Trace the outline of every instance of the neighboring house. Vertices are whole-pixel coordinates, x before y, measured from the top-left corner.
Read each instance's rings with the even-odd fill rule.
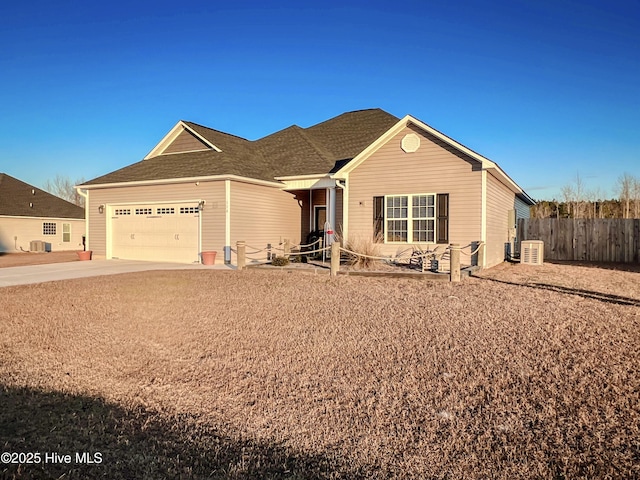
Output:
[[[308,128],[292,126],[260,139],[252,141],[180,120],[142,161],[77,186],[86,197],[88,245],[99,257],[198,262],[201,251],[218,250],[218,261],[235,261],[231,250],[239,239],[247,242],[248,251],[285,240],[304,242],[312,230],[333,230],[347,241],[356,237],[377,238],[383,253],[390,255],[414,246],[444,249],[448,243],[468,244],[483,241],[487,246],[482,266],[493,266],[505,260],[505,247],[515,236],[515,219],[526,217],[533,201],[498,165],[407,114],[402,120],[377,108],[346,113]]]
[[[31,241],[43,241],[47,251],[74,250],[81,250],[83,246],[83,237],[85,233],[84,209],[49,193],[28,184],[6,174],[0,172],[0,252],[9,252],[30,251]]]

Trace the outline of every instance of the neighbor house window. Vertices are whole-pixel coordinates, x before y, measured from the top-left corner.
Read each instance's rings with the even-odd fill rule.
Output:
[[[63,242],[67,242],[67,243],[71,241],[71,224],[65,223],[63,223]]]
[[[398,195],[378,196],[373,198],[373,221],[374,237],[382,239],[386,242],[415,243],[448,243],[448,222],[449,194],[412,194],[410,195]]]
[[[48,222],[43,222],[43,235],[56,235],[56,223]]]

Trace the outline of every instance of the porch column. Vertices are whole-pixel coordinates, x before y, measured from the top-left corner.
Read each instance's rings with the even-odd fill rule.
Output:
[[[326,189],[327,218],[327,222],[329,223],[331,234],[325,233],[327,245],[331,245],[334,240],[335,231],[336,213],[336,193],[335,186]]]

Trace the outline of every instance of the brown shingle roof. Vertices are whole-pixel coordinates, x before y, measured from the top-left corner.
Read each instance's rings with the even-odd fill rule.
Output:
[[[251,141],[190,122],[183,122],[222,151],[210,151],[160,155],[152,157],[85,183],[87,185],[228,174],[273,181],[273,177],[329,173],[337,164],[343,165],[362,151],[397,122],[398,118],[379,109],[349,112],[305,129],[294,125],[256,141]]]
[[[0,173],[0,216],[17,216],[85,219],[85,214],[84,209],[49,193],[19,180],[4,173]]]

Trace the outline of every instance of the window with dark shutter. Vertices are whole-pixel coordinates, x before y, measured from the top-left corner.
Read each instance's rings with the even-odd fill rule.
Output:
[[[449,194],[437,194],[437,228],[436,230],[437,234],[437,243],[449,243],[449,206]]]
[[[374,196],[373,199],[373,233],[374,241],[378,243],[383,242],[384,238],[384,196]]]

